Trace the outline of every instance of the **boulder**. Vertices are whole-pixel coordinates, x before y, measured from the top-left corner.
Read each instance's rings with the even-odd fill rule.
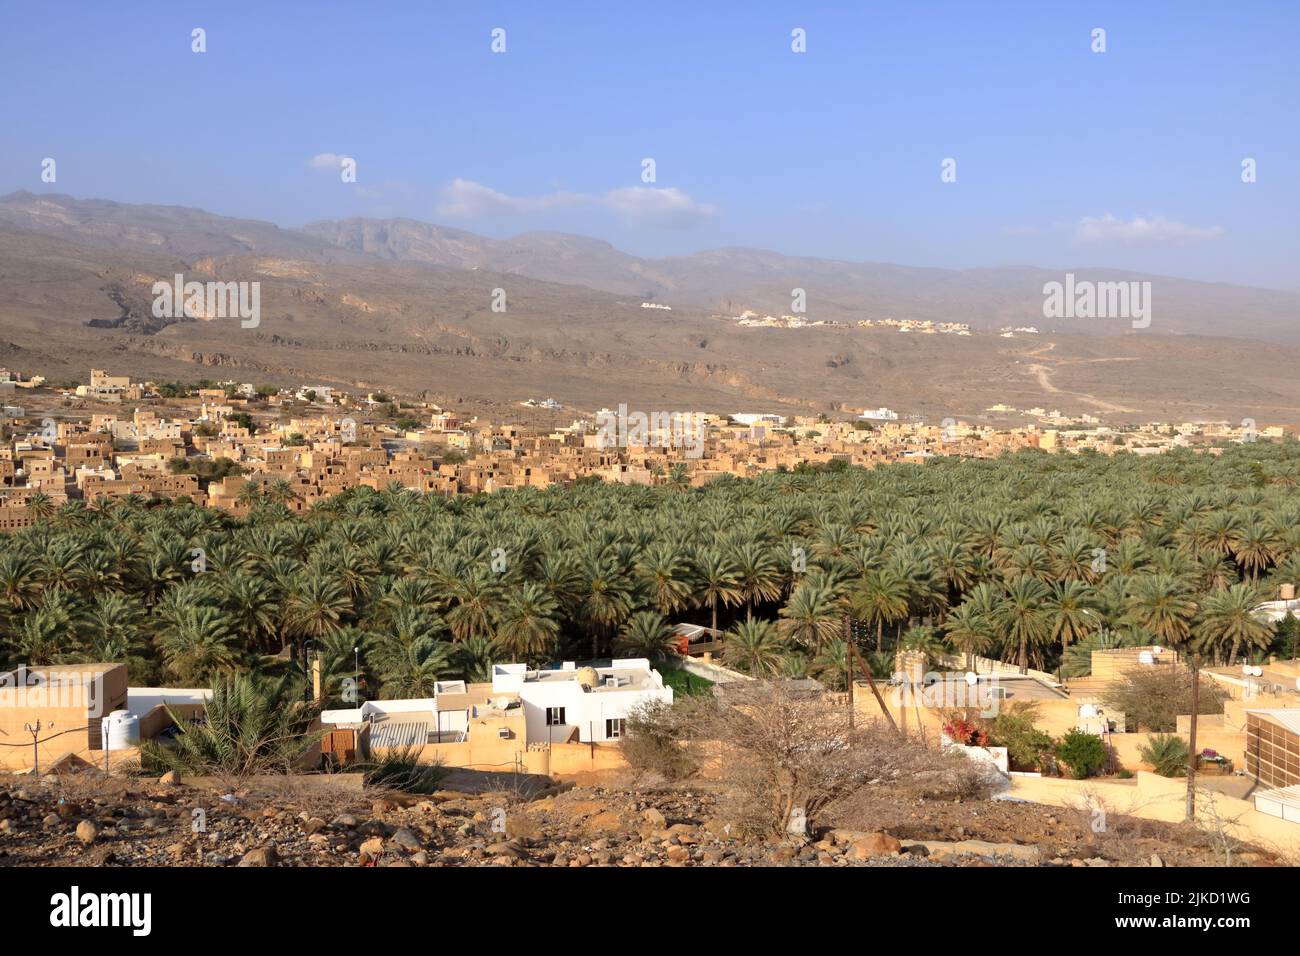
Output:
[[[881,832],[873,832],[853,842],[848,852],[849,860],[863,860],[881,856],[886,856],[901,852],[902,848],[901,842],[888,834]]]
[[[241,867],[267,867],[272,866],[278,861],[278,854],[273,846],[266,846],[252,849],[245,853],[236,866]]]
[[[406,828],[398,828],[389,839],[391,843],[412,852],[420,850],[422,846],[421,842],[417,836],[410,830]]]

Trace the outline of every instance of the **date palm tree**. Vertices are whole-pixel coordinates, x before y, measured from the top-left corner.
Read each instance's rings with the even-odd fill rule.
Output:
[[[636,565],[636,574],[651,602],[662,616],[676,615],[690,605],[692,594],[691,569],[689,561],[677,548],[666,542],[651,542]]]
[[[1051,619],[1045,606],[1051,597],[1051,590],[1038,578],[1023,576],[1010,581],[1004,598],[994,611],[994,619],[1005,646],[1016,650],[1016,661],[1022,674],[1027,673],[1031,648],[1039,647],[1048,641],[1051,631]]]
[[[779,612],[778,631],[785,640],[809,649],[815,656],[827,641],[835,638],[841,628],[842,613],[832,590],[819,578],[808,578],[795,588],[788,602]]]
[[[1190,634],[1190,624],[1196,612],[1196,605],[1189,590],[1173,578],[1162,573],[1137,578],[1127,601],[1126,618],[1148,631],[1164,645],[1177,646],[1186,643]]]
[[[661,615],[654,611],[639,611],[632,614],[623,625],[615,642],[615,652],[624,657],[643,657],[652,660],[663,660],[677,655],[677,642],[673,629]]]
[[[754,606],[761,602],[779,600],[783,592],[784,574],[771,553],[770,549],[755,541],[746,541],[730,553],[736,569],[738,584],[746,611],[746,617],[752,620]]]
[[[249,648],[276,650],[271,644],[277,636],[278,606],[273,589],[267,588],[264,582],[251,573],[236,572],[225,577],[220,585],[222,602],[230,616],[236,630]]]
[[[1051,595],[1045,600],[1044,605],[1050,624],[1050,640],[1060,642],[1062,651],[1072,643],[1101,628],[1106,623],[1100,612],[1100,603],[1091,587],[1080,580],[1069,580],[1052,585]]]
[[[975,658],[991,648],[995,640],[995,627],[988,614],[973,601],[967,600],[952,610],[948,615],[944,623],[944,630],[949,640],[965,658],[965,664],[968,671],[975,671]]]
[[[713,547],[704,547],[697,549],[694,560],[696,580],[696,593],[699,603],[709,608],[711,613],[711,627],[717,631],[718,606],[738,605],[744,601],[744,593],[738,567],[721,551]]]
[[[909,610],[908,602],[909,590],[908,583],[890,567],[867,573],[850,594],[848,600],[852,615],[877,629],[876,649],[880,650],[883,645],[883,629],[886,624],[893,624],[907,618]]]
[[[558,601],[540,584],[530,581],[509,595],[498,614],[495,632],[495,640],[500,649],[510,660],[537,663],[552,659],[559,640]]]
[[[1229,666],[1236,666],[1239,651],[1243,645],[1249,650],[1261,650],[1268,647],[1273,637],[1273,629],[1266,620],[1258,616],[1257,607],[1265,599],[1260,589],[1253,584],[1237,583],[1224,590],[1211,592],[1201,598],[1199,612],[1192,627],[1199,650],[1212,652],[1216,661],[1226,660]]]
[[[24,611],[35,604],[44,585],[39,564],[33,556],[15,547],[10,547],[0,552],[0,601],[15,611]]]
[[[780,673],[786,649],[773,623],[761,619],[739,620],[725,633],[723,657],[729,666],[733,666],[756,678],[771,677]]]
[[[57,513],[58,506],[49,495],[39,491],[24,500],[25,507],[39,520],[48,520]]]
[[[407,608],[399,610],[394,617],[394,632],[378,636],[370,656],[380,682],[380,693],[385,698],[425,698],[434,696],[436,682],[446,676],[452,667],[452,644],[444,638],[445,623],[428,611]]]
[[[580,585],[577,615],[590,634],[593,660],[600,657],[601,648],[632,612],[634,595],[629,578],[612,558],[589,555],[580,567]]]
[[[342,626],[352,608],[343,589],[337,581],[318,573],[304,572],[291,585],[282,605],[284,620],[289,632],[297,638],[295,660],[305,660],[304,653],[305,642],[309,639],[319,639]]]
[[[209,686],[218,675],[231,673],[240,669],[241,659],[238,636],[229,617],[218,608],[200,605],[189,605],[179,609],[173,622],[165,626],[158,638],[158,643],[167,672],[183,686],[198,687]]]

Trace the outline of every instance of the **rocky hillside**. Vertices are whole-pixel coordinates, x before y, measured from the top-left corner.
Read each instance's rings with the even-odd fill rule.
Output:
[[[733,833],[709,788],[548,787],[527,798],[522,787],[478,793],[445,790],[426,796],[312,785],[293,780],[240,788],[89,776],[0,778],[0,865],[15,866],[621,866],[1075,866],[1224,865],[1224,860],[1212,837],[1176,826],[1116,817],[1108,834],[1092,833],[1087,815],[1030,804],[993,801],[925,801],[884,792],[867,805],[857,798],[809,838],[746,840]],[[1241,847],[1230,860],[1237,865],[1268,865],[1276,861],[1268,853]]]

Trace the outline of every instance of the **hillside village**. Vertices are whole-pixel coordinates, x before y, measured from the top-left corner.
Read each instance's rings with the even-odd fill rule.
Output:
[[[946,418],[939,424],[905,420],[884,408],[837,420],[742,411],[727,416],[703,412],[642,413],[646,427],[607,432],[598,427],[602,414],[552,427],[466,419],[427,402],[398,400],[380,392],[359,396],[324,384],[286,389],[232,382],[189,387],[143,382],[93,369],[86,384],[51,390],[43,377],[0,370],[0,531],[26,527],[46,510],[72,500],[89,502],[135,496],[179,497],[240,516],[265,497],[299,512],[348,488],[399,486],[417,492],[450,496],[525,487],[544,488],[588,479],[625,484],[699,486],[722,476],[746,477],[812,466],[874,466],[946,456],[990,458],[1019,450],[1151,454],[1189,446],[1217,454],[1222,443],[1284,438],[1281,426],[1220,422],[1154,423],[1138,427],[1108,426],[1092,415],[1066,416],[1057,410],[992,405],[991,415],[1029,419],[1035,423],[1001,428]],[[682,441],[680,423],[688,418],[699,440]],[[520,404],[558,412],[558,402],[529,400]]]
[[[601,426],[631,420],[626,408],[556,427],[485,423],[424,403],[316,386],[142,383],[94,369],[87,384],[57,389],[7,373],[0,530],[52,550],[38,566],[14,549],[0,563],[11,670],[0,676],[0,769],[46,781],[0,789],[0,853],[13,854],[34,825],[63,835],[28,860],[204,863],[661,865],[1214,865],[1287,862],[1300,850],[1300,655],[1293,536],[1245,511],[1220,549],[1207,519],[1173,507],[1199,557],[1160,557],[1180,580],[1214,581],[1204,603],[1170,622],[1149,609],[1147,589],[1175,586],[1140,548],[1167,548],[1148,500],[1128,518],[1083,513],[1091,539],[1016,524],[985,531],[973,515],[962,558],[934,538],[923,555],[963,584],[938,585],[912,549],[907,517],[882,521],[893,557],[870,556],[876,519],[858,513],[855,531],[825,525],[784,571],[736,538],[736,562],[691,549],[692,584],[637,560],[624,606],[608,629],[569,593],[563,611],[537,582],[547,573],[516,517],[502,548],[452,535],[463,556],[395,557],[403,545],[361,542],[441,520],[427,503],[467,501],[514,509],[516,491],[657,490],[661,507],[699,507],[731,478],[794,477],[814,485],[875,474],[906,484],[911,464],[981,460],[1011,469],[1006,452],[1050,452],[1083,462],[1117,460],[1128,473],[1164,452],[1239,468],[1238,447],[1274,448],[1238,494],[1247,509],[1294,486],[1281,429],[1191,423],[1124,430],[909,423],[883,407],[837,422],[752,413],[650,415],[633,443]],[[749,748],[767,719],[817,736],[793,749],[829,747],[853,771],[818,796],[801,790],[774,821],[737,798],[764,751]],[[201,748],[252,699],[278,714],[291,749],[256,750],[238,772]],[[234,827],[227,847],[175,838],[177,793],[227,793],[261,825]],[[144,527],[190,526],[164,554],[100,558],[101,534],[75,555],[58,542],[82,529]],[[77,795],[92,774],[148,789],[157,809],[104,816],[113,801]],[[257,792],[268,776],[314,788],[333,814],[294,810],[294,799]],[[1020,599],[1059,623],[1017,647],[1007,611]],[[619,573],[597,540],[591,587]],[[370,794],[386,807],[367,824],[347,823]],[[447,812],[466,821],[439,838],[426,824]],[[591,633],[590,656],[575,655],[571,622]],[[138,587],[151,596],[132,613],[113,602]],[[258,591],[231,590],[244,573],[268,575]],[[59,636],[97,632],[105,634],[71,652]],[[351,574],[351,595],[313,576]],[[775,623],[752,616],[789,595]],[[234,628],[237,592],[252,616]],[[695,444],[682,441],[685,421],[702,429]],[[159,657],[141,649],[139,634],[158,641]],[[289,684],[240,683],[277,674]],[[790,551],[761,531],[762,548]],[[840,539],[862,533],[866,552]]]

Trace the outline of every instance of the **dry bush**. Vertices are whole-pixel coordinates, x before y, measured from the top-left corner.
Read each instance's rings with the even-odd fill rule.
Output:
[[[864,786],[901,785],[925,795],[952,797],[988,796],[998,775],[996,769],[960,754],[945,754],[928,746],[922,738],[901,734],[877,722],[850,728],[843,708],[827,700],[824,694],[795,690],[782,681],[752,683],[729,691],[725,698],[694,709],[689,732],[698,740],[716,741],[721,749],[721,780],[725,786],[722,804],[729,821],[743,833],[763,836],[784,833],[795,810],[802,809],[808,820],[815,820],[831,802],[843,799]]]
[[[652,701],[634,710],[626,719],[626,734],[622,741],[622,753],[639,782],[648,777],[656,777],[669,782],[685,779],[699,773],[704,761],[696,730],[697,714],[708,712],[713,705],[712,698],[684,697],[670,705],[660,701]]]
[[[1124,712],[1128,732],[1143,730],[1162,733],[1172,733],[1176,730],[1177,716],[1192,713],[1192,675],[1190,669],[1180,666],[1134,667],[1105,694],[1103,701],[1108,708]],[[1198,698],[1198,712],[1209,715],[1222,713],[1227,695],[1213,680],[1201,678]]]
[[[361,816],[370,814],[373,800],[386,794],[369,789],[360,790],[339,781],[337,787],[325,782],[321,776],[297,776],[289,775],[278,779],[262,778],[245,782],[236,793],[242,806],[288,808],[295,812],[306,812],[311,816],[329,820],[345,813]],[[220,793],[223,788],[218,788],[211,793]]]

